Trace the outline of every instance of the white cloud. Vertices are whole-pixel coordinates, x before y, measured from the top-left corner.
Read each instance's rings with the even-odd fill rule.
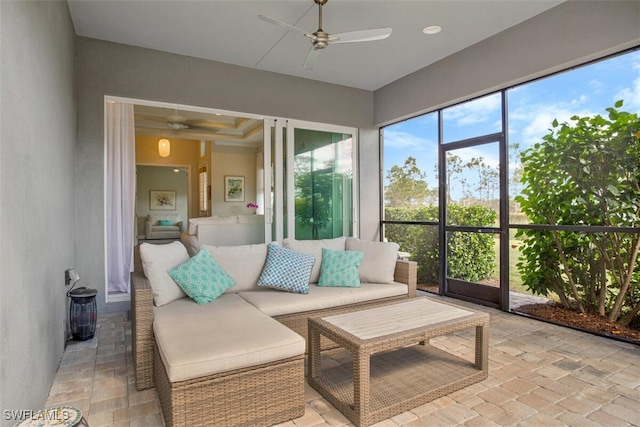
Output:
[[[594,79],[589,82],[589,85],[594,92],[595,93],[600,93],[604,85],[600,80]]]
[[[384,144],[386,148],[391,148],[410,149],[414,151],[421,151],[428,147],[432,146],[437,143],[426,138],[415,135],[407,132],[384,129]]]
[[[623,110],[636,113],[640,113],[640,52],[634,56],[631,56],[631,68],[633,69],[637,76],[632,82],[630,87],[623,88],[616,93],[612,100],[613,104],[619,100],[624,100]]]
[[[489,121],[495,121],[495,114],[500,112],[501,104],[501,98],[499,93],[495,94],[449,108],[444,111],[444,116],[445,120],[456,121],[457,126],[466,126]]]
[[[542,103],[532,104],[517,108],[509,117],[510,121],[511,137],[510,143],[520,143],[522,150],[536,142],[540,142],[542,137],[547,134],[552,127],[552,123],[555,119],[560,123],[569,122],[571,117],[575,115],[582,116],[588,116],[596,114],[583,107],[588,100],[588,96],[582,95],[566,103],[561,102],[546,104]]]
[[[624,102],[622,110],[636,113],[640,113],[640,76],[633,81],[633,82],[631,87],[624,88],[617,93],[612,101],[615,102],[619,100],[623,100]]]
[[[478,147],[471,147],[452,151],[452,153],[460,158],[463,164],[470,162],[473,158],[477,159],[482,158],[484,163],[489,167],[497,169],[499,165],[498,143],[494,144]]]

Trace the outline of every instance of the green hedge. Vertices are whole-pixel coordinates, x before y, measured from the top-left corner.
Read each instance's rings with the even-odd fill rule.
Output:
[[[494,236],[490,234],[466,233],[448,233],[448,266],[449,276],[470,281],[478,281],[489,278],[493,272],[495,263]],[[438,284],[438,259],[439,255],[438,238],[438,226],[395,224],[385,224],[385,238],[389,241],[400,243],[400,250],[412,253],[410,259],[418,263],[418,282],[426,284]],[[497,218],[496,212],[489,208],[474,206],[467,207],[451,204],[448,206],[449,224],[488,227],[494,226]],[[405,208],[385,207],[385,220],[420,221],[438,221],[438,208],[431,206]]]

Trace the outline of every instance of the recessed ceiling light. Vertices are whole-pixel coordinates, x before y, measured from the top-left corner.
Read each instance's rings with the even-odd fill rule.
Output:
[[[439,33],[442,30],[440,26],[433,25],[425,27],[423,30],[422,30],[424,34],[431,35]]]

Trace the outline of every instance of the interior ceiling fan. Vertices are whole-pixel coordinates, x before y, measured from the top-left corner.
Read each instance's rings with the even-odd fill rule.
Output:
[[[318,30],[312,33],[295,26],[264,15],[258,15],[259,19],[275,25],[281,26],[298,31],[311,40],[312,46],[308,53],[304,63],[303,69],[307,70],[312,69],[321,51],[331,44],[350,43],[372,41],[386,39],[392,32],[392,28],[382,28],[366,30],[351,31],[332,35],[326,32],[322,28],[322,7],[326,4],[328,0],[313,0],[318,5],[319,17],[319,23]]]
[[[213,122],[205,122],[199,119],[197,120],[190,120],[186,117],[179,114],[177,110],[174,110],[174,114],[169,115],[165,117],[161,117],[145,115],[138,115],[137,118],[145,121],[149,124],[151,122],[157,124],[150,127],[167,127],[173,130],[189,130],[210,133],[214,133],[220,131]]]

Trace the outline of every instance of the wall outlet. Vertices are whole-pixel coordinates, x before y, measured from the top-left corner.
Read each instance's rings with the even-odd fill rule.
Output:
[[[65,286],[67,286],[73,283],[76,283],[80,279],[78,274],[76,270],[74,269],[67,269],[65,272]]]

